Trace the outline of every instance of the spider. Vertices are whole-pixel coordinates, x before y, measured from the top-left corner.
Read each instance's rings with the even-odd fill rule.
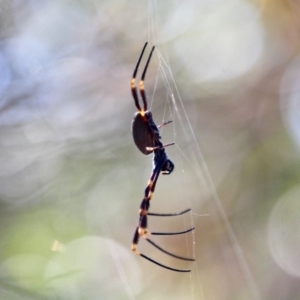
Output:
[[[158,126],[154,123],[151,111],[147,109],[147,101],[144,86],[144,81],[146,74],[155,46],[153,46],[143,71],[139,85],[139,90],[143,103],[143,107],[142,109],[139,103],[139,98],[135,82],[138,69],[148,42],[146,42],[141,53],[134,71],[131,83],[131,90],[138,112],[135,113],[132,122],[132,132],[134,141],[137,147],[143,154],[148,155],[154,151],[153,163],[154,167],[147,186],[144,193],[144,197],[140,205],[139,216],[139,222],[134,234],[132,246],[131,248],[133,252],[153,263],[166,269],[178,272],[190,272],[191,270],[173,268],[160,263],[141,253],[137,250],[137,246],[140,237],[142,237],[155,247],[166,254],[176,258],[188,261],[195,261],[195,258],[188,258],[176,255],[165,250],[148,238],[149,235],[175,235],[184,234],[194,230],[196,228],[192,228],[179,232],[150,232],[147,228],[147,216],[158,216],[162,217],[167,216],[176,216],[184,214],[191,210],[190,208],[178,213],[169,213],[165,214],[153,213],[148,212],[158,178],[160,173],[164,175],[171,174],[174,169],[174,165],[167,155],[164,147],[175,145],[172,143],[163,145],[161,141],[161,137],[159,132],[159,128],[173,121],[168,121]]]

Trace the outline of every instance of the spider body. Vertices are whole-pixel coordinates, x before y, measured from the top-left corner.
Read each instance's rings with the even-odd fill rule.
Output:
[[[145,239],[155,247],[170,256],[187,261],[194,261],[194,258],[188,258],[173,254],[165,250],[148,238],[149,235],[174,235],[183,234],[195,230],[192,228],[179,232],[151,232],[147,229],[148,225],[148,216],[157,216],[161,217],[166,216],[176,216],[184,214],[191,210],[187,209],[179,213],[175,213],[161,214],[148,212],[150,205],[150,200],[152,199],[157,181],[160,173],[164,174],[171,174],[174,169],[174,164],[168,157],[165,150],[166,146],[174,145],[174,143],[164,144],[161,141],[161,136],[159,132],[159,128],[171,122],[170,120],[158,126],[154,123],[151,111],[147,109],[147,103],[146,94],[144,88],[144,81],[149,63],[155,47],[152,48],[145,67],[141,77],[139,88],[140,95],[142,99],[144,107],[142,109],[139,103],[139,97],[135,82],[136,77],[139,65],[147,44],[146,42],[133,73],[133,77],[131,81],[131,90],[138,112],[135,113],[132,122],[132,131],[133,139],[137,147],[143,154],[148,155],[154,152],[153,163],[153,170],[146,188],[145,187],[144,196],[140,205],[138,226],[135,231],[131,248],[133,252],[153,263],[167,269],[178,272],[190,272],[190,270],[172,268],[162,264],[139,252],[137,248],[140,236]]]

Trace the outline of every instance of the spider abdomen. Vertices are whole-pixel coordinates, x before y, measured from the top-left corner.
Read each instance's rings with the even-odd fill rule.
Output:
[[[151,151],[147,150],[147,147],[153,147],[157,146],[156,141],[154,141],[160,139],[160,137],[158,129],[152,119],[152,115],[150,111],[146,111],[143,116],[140,112],[135,112],[132,122],[132,131],[133,139],[137,147],[143,154],[148,155],[154,151]]]

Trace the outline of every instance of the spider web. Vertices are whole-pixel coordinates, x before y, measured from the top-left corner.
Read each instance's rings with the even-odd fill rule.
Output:
[[[228,236],[228,242],[232,247],[239,265],[250,290],[253,294],[253,298],[258,298],[257,289],[249,268],[237,239],[232,229],[226,213],[224,209],[220,198],[217,192],[195,134],[182,100],[176,82],[169,65],[164,58],[163,54],[158,51],[159,69],[160,74],[156,78],[160,76],[163,80],[168,94],[164,111],[162,122],[169,119],[174,120],[173,127],[173,138],[176,144],[176,154],[175,152],[177,170],[180,172],[177,176],[177,184],[174,184],[179,193],[178,202],[179,200],[182,209],[184,209],[184,204],[191,208],[195,205],[201,209],[201,202],[210,201],[214,201],[214,207],[212,212],[204,214],[194,210],[192,212],[189,220],[184,219],[184,228],[191,226],[195,226],[195,218],[208,217],[216,219],[223,223],[226,232]],[[202,288],[201,271],[197,261],[193,264],[194,274],[191,275],[191,298],[196,298],[200,295],[201,299],[205,299]],[[198,183],[199,193],[196,197],[187,192],[188,187],[185,186],[185,182],[189,181],[186,174],[188,171],[195,176],[194,180]],[[186,243],[187,253],[193,257],[198,257],[196,253],[202,253],[195,247],[198,245],[196,235],[193,231],[193,242],[192,249],[187,238]],[[187,148],[183,145],[187,144],[191,145],[191,148]],[[194,290],[197,286],[197,291]],[[153,102],[155,97],[153,95]],[[201,222],[196,223],[201,224]]]
[[[3,78],[0,90],[3,94],[0,120],[3,136],[0,147],[1,155],[1,210],[2,249],[0,294],[12,299],[157,299],[220,299],[239,298],[239,290],[244,299],[259,299],[259,294],[236,234],[238,224],[232,229],[232,212],[223,208],[222,183],[231,165],[223,163],[224,171],[214,162],[229,149],[213,149],[214,132],[206,122],[213,114],[206,116],[202,107],[220,91],[211,89],[209,84],[202,86],[210,92],[195,96],[192,76],[216,76],[216,67],[207,59],[185,57],[184,61],[178,59],[178,43],[192,48],[192,43],[185,43],[186,30],[193,31],[193,21],[201,15],[206,26],[210,20],[202,13],[202,7],[211,12],[219,6],[226,19],[228,11],[235,11],[237,0],[228,2],[225,10],[220,1],[189,1],[184,4],[174,1],[78,1],[46,2],[32,1],[23,7],[20,0],[4,6],[14,15],[13,20],[1,19],[9,29],[0,54]],[[130,131],[130,121],[135,109],[130,93],[130,78],[138,56],[146,39],[149,44],[140,68],[140,73],[152,45],[156,47],[145,82],[149,105],[157,125],[169,120],[173,122],[161,128],[162,142],[176,142],[165,150],[175,165],[175,171],[169,176],[160,175],[151,205],[150,212],[175,213],[191,207],[191,213],[176,217],[149,217],[148,230],[162,232],[181,231],[195,226],[196,230],[183,236],[155,237],[155,242],[172,253],[197,259],[192,263],[171,258],[140,239],[139,251],[162,263],[175,268],[192,269],[190,274],[180,274],[163,269],[133,254],[130,250],[131,241],[138,219],[138,208],[152,169],[152,157],[143,155],[135,148]],[[223,80],[241,73],[257,57],[258,49],[251,49],[251,57],[238,63],[240,68],[232,68],[229,73],[220,73]],[[230,145],[226,137],[214,144]],[[202,67],[192,68],[186,67],[204,61]],[[233,50],[225,48],[224,56]],[[202,72],[204,64],[209,72]],[[247,9],[245,17],[253,12]]]
[[[147,87],[153,76],[150,71],[147,76],[146,87],[151,104],[150,106],[157,124],[172,120],[171,126],[161,128],[162,139],[166,143],[174,141],[176,145],[173,149],[167,148],[168,155],[173,158],[176,166],[172,181],[168,180],[167,187],[165,178],[161,178],[155,193],[154,199],[151,203],[151,211],[167,211],[177,206],[177,212],[188,207],[193,208],[192,214],[177,221],[186,229],[196,225],[196,231],[191,234],[192,240],[186,235],[184,243],[188,257],[196,257],[196,262],[192,264],[192,271],[187,286],[182,289],[187,292],[186,287],[189,286],[189,298],[194,299],[205,299],[203,288],[204,276],[201,269],[201,236],[197,235],[197,230],[205,217],[221,223],[227,235],[223,242],[224,249],[231,249],[232,255],[240,269],[245,285],[253,299],[258,299],[259,295],[256,285],[240,245],[232,228],[217,191],[199,144],[197,135],[194,130],[176,81],[176,77],[173,73],[169,58],[166,39],[163,34],[160,10],[156,0],[148,1],[148,41],[152,44],[157,46],[155,58],[157,71],[153,91],[149,93]],[[160,220],[158,228],[166,228],[168,220]],[[203,213],[201,208],[207,200],[212,202]],[[174,287],[172,298],[176,299],[176,294],[178,290]],[[150,228],[158,220],[149,220]],[[197,186],[196,192],[192,189],[191,185]],[[164,99],[164,104],[158,103]],[[170,189],[174,196],[170,196]],[[173,260],[172,264],[179,263]],[[177,247],[181,242],[176,242]],[[159,270],[156,272],[165,272]]]
[[[182,98],[176,79],[176,75],[172,71],[166,37],[163,34],[163,26],[161,21],[160,8],[155,0],[147,1],[148,39],[149,45],[156,45],[155,54],[150,65],[145,83],[148,99],[156,124],[170,120],[174,121],[161,129],[163,143],[176,142],[175,146],[166,148],[169,157],[175,162],[175,172],[170,176],[160,176],[151,205],[150,212],[175,212],[191,207],[192,211],[189,215],[175,218],[149,218],[149,230],[156,231],[173,231],[196,226],[196,231],[183,237],[167,238],[159,240],[160,245],[172,252],[179,252],[183,250],[188,257],[196,257],[196,262],[191,264],[192,271],[190,275],[184,276],[168,272],[140,259],[138,261],[139,267],[142,273],[140,296],[147,297],[180,299],[189,297],[191,299],[205,299],[203,287],[205,280],[205,274],[202,268],[201,248],[203,237],[197,232],[202,231],[200,227],[215,223],[223,223],[224,235],[221,249],[217,252],[221,261],[225,259],[223,251],[233,251],[228,255],[239,267],[245,286],[252,298],[257,299],[258,295],[256,286],[238,241],[232,229],[221,200],[218,195],[199,144],[199,134],[195,132],[189,115],[190,109],[186,110],[186,103]],[[129,299],[134,299],[138,289],[132,285],[132,281],[113,248],[111,253]],[[172,259],[146,245],[140,240],[139,250],[160,262],[178,268],[185,267],[187,263]],[[142,158],[148,162],[143,165],[150,174],[151,158]],[[146,176],[140,185],[140,195],[143,195],[143,186],[147,181]],[[146,9],[139,6],[139,15],[143,15]],[[139,205],[139,198],[134,201],[135,205]],[[107,223],[104,227],[106,232],[109,227]],[[158,294],[152,289],[155,285]],[[154,274],[149,278],[148,273]],[[142,47],[144,41],[139,43]]]

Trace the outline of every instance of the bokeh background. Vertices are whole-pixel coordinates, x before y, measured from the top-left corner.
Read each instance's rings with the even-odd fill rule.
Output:
[[[0,0],[0,299],[300,299],[300,30],[300,2],[291,0],[191,0],[185,1],[65,0],[55,1],[33,0]],[[171,258],[141,240],[138,250],[163,263],[176,268],[190,268],[192,273],[184,274],[165,270],[133,254],[130,249],[132,237],[138,220],[138,208],[152,168],[152,158],[141,154],[133,143],[130,126],[135,107],[129,90],[132,72],[145,41],[149,42],[146,57],[151,45],[157,46],[147,74],[146,89],[150,106],[157,124],[170,119],[174,122],[162,128],[163,143],[175,141],[176,145],[166,150],[175,164],[175,171],[169,176],[160,176],[150,210],[157,212],[175,212],[191,207],[193,211],[180,217],[167,218],[149,217],[149,229],[155,231],[179,231],[196,225],[196,231],[185,236],[157,237],[155,241],[170,251],[184,256],[197,257],[194,264]]]

